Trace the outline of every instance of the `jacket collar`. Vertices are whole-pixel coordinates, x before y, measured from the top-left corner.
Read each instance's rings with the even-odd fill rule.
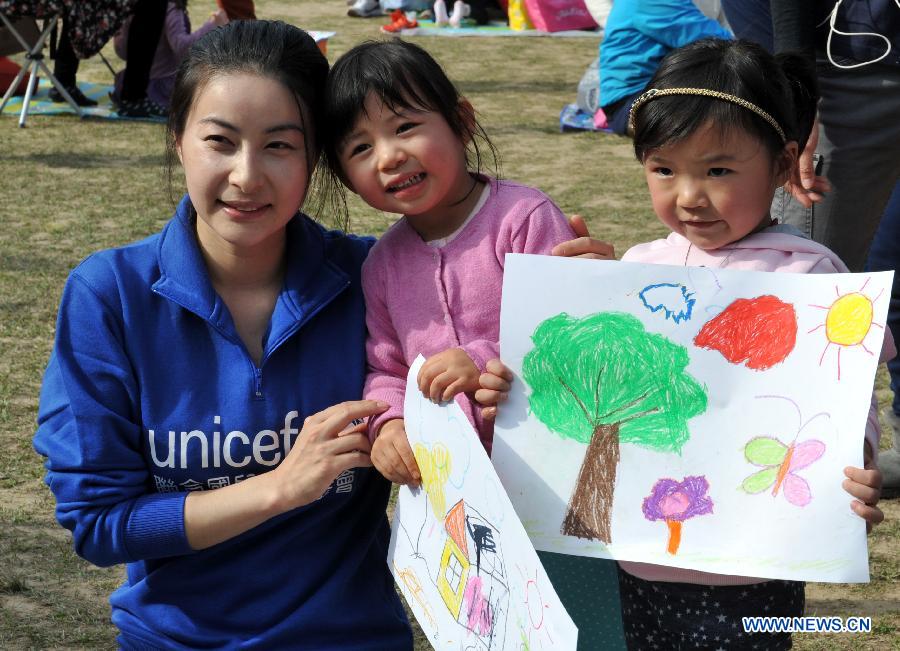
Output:
[[[287,265],[284,285],[273,312],[266,350],[278,344],[350,285],[350,277],[329,258],[323,228],[299,212],[287,225]],[[232,320],[225,304],[213,289],[195,232],[196,215],[186,194],[180,202],[173,218],[162,230],[158,246],[160,277],[152,286],[152,290],[194,313],[220,330],[236,334]]]
[[[839,270],[847,268],[835,253],[825,246],[808,238],[802,234],[795,234],[792,229],[788,231],[779,226],[774,226],[749,235],[737,241],[724,246],[719,249],[729,251],[741,249],[775,249],[791,253],[812,254],[826,257],[832,261]],[[671,245],[687,248],[691,243],[683,236],[673,232],[666,238]]]

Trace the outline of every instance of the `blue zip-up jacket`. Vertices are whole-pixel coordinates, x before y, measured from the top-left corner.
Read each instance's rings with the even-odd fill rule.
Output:
[[[300,214],[287,227],[287,267],[284,287],[275,306],[259,368],[247,354],[224,304],[212,288],[195,235],[193,210],[186,196],[162,232],[132,245],[93,254],[72,272],[62,296],[55,343],[41,391],[35,449],[46,458],[46,480],[57,500],[56,518],[72,533],[76,552],[96,565],[127,564],[127,582],[111,595],[112,621],[120,630],[119,642],[125,649],[411,649],[411,633],[386,564],[389,535],[385,512],[390,486],[374,469],[356,468],[338,477],[321,499],[208,549],[192,552],[185,536],[183,509],[187,491],[216,489],[271,470],[286,455],[306,417],[339,402],[360,398],[365,375],[364,307],[359,270],[373,241],[327,231]]]
[[[615,0],[608,16],[600,49],[600,105],[605,107],[641,91],[651,79],[663,57],[670,51],[705,37],[732,38],[731,33],[716,22],[702,14],[690,0]]]

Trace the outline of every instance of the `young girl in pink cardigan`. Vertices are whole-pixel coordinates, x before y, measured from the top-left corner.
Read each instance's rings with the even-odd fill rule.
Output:
[[[326,102],[328,121],[325,150],[331,166],[351,190],[373,208],[402,215],[373,248],[362,270],[367,313],[369,371],[363,395],[389,403],[390,409],[369,422],[373,464],[386,478],[398,483],[419,484],[420,473],[406,437],[402,414],[407,371],[419,353],[427,359],[417,379],[421,392],[435,402],[457,399],[490,453],[493,428],[471,404],[486,361],[498,355],[500,297],[505,253],[549,253],[554,245],[573,239],[574,233],[558,207],[539,190],[480,174],[479,138],[493,156],[494,149],[475,117],[473,108],[459,93],[433,58],[422,48],[400,40],[362,43],[337,60],[330,74]]]

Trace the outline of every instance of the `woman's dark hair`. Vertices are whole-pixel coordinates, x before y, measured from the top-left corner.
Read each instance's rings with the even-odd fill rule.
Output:
[[[179,65],[171,101],[167,127],[167,166],[170,189],[173,169],[177,162],[176,143],[184,131],[189,113],[196,99],[210,80],[221,74],[247,73],[270,78],[281,83],[292,92],[297,100],[306,137],[306,151],[310,173],[315,169],[321,149],[321,140],[316,129],[323,124],[324,93],[329,67],[328,62],[310,35],[298,28],[279,21],[256,20],[252,21],[235,21],[211,31],[197,41]],[[333,194],[321,179],[315,184],[320,201],[325,201],[324,195]]]
[[[441,67],[425,49],[408,42],[395,38],[388,41],[368,41],[354,47],[336,61],[329,76],[326,92],[325,109],[328,119],[322,128],[324,157],[333,173],[340,175],[339,150],[343,141],[352,130],[361,114],[365,113],[365,102],[370,93],[374,93],[390,110],[433,111],[441,114],[454,134],[467,144],[470,165],[478,172],[482,171],[483,162],[482,148],[486,148],[491,160],[490,170],[498,174],[499,162],[498,153],[468,103],[461,103],[462,97]]]
[[[801,56],[789,53],[773,56],[760,46],[749,41],[706,38],[672,51],[663,60],[646,88],[696,88],[713,90],[736,96],[754,104],[774,118],[784,131],[787,141],[797,141],[800,152],[805,147],[814,121],[818,94],[814,66]],[[725,133],[732,129],[744,131],[756,137],[770,152],[774,160],[783,149],[784,143],[778,133],[769,123],[752,111],[731,102],[704,96],[672,95],[650,99],[636,111],[634,123],[634,152],[641,163],[650,152],[688,137],[704,124],[711,123]]]

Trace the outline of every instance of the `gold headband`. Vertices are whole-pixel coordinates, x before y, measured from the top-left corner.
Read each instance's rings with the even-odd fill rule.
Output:
[[[634,133],[635,116],[638,109],[649,100],[664,96],[677,95],[697,95],[710,97],[734,103],[753,112],[769,123],[775,130],[781,138],[783,143],[787,141],[784,131],[774,118],[758,106],[748,101],[736,96],[714,90],[698,88],[674,88],[660,89],[652,88],[640,95],[632,105],[629,112],[628,127],[630,131]]]

